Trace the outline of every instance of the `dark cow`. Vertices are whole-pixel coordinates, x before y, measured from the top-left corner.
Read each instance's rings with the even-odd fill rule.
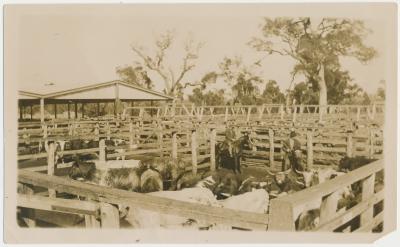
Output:
[[[342,171],[346,172],[354,170],[359,168],[365,165],[377,160],[378,159],[372,159],[362,156],[358,156],[352,157],[344,156],[339,162],[339,170]]]

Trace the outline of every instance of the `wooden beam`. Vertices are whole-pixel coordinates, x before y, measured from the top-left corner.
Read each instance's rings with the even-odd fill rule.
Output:
[[[192,164],[192,172],[195,176],[197,173],[197,147],[198,149],[197,140],[197,134],[196,130],[193,130],[191,134],[191,146]]]
[[[48,157],[47,161],[48,163],[47,174],[51,176],[54,175],[55,171],[55,152],[56,150],[55,143],[51,143],[49,144],[48,153]],[[56,197],[56,191],[52,189],[49,189],[49,197]]]
[[[210,170],[213,171],[216,169],[216,155],[215,151],[216,141],[216,129],[211,129],[210,138]]]
[[[82,118],[84,118],[84,108],[85,104],[83,101],[81,104],[81,110]]]
[[[57,118],[57,103],[54,103],[54,114],[56,120]]]
[[[177,138],[177,134],[175,130],[172,134],[172,158],[176,160],[178,156],[178,151]]]
[[[78,107],[77,102],[74,102],[74,106],[75,110],[74,108],[75,112],[75,119],[79,118],[78,117]]]
[[[118,208],[110,204],[106,203],[100,203],[101,219],[101,228],[119,228],[120,226],[120,220]]]
[[[307,203],[311,200],[315,199],[315,195],[321,195],[321,197],[327,195],[347,186],[350,185],[359,180],[368,177],[372,174],[377,172],[383,169],[383,160],[378,160],[352,171],[346,174],[327,181],[323,183],[286,196],[278,199],[290,202],[297,205],[303,205]]]
[[[45,115],[44,111],[44,107],[45,101],[44,103],[44,98],[41,98],[40,101],[40,110],[41,122],[43,123],[45,118],[44,113]]]
[[[118,113],[117,111],[118,111],[119,106],[120,102],[119,97],[119,87],[118,83],[115,83],[115,94],[114,109],[114,116],[116,117]]]
[[[35,211],[28,207],[29,208],[22,208],[21,211],[21,217],[25,223],[28,227],[36,227],[36,222],[35,217],[36,219]],[[18,184],[19,190],[22,190],[17,192],[25,194],[29,196],[30,196],[34,194],[34,191],[32,186],[27,184]]]
[[[23,120],[23,116],[22,105],[19,105],[19,112],[20,118],[19,116],[20,120]]]
[[[362,193],[361,197],[363,201],[367,200],[372,197],[374,196],[375,172],[373,174],[366,178],[362,181]],[[371,207],[361,214],[360,219],[360,223],[361,227],[368,224],[373,218],[373,207]]]
[[[41,196],[18,194],[17,197],[17,206],[32,209],[36,209],[50,211],[54,211],[66,213],[77,214],[98,215],[99,206],[98,203],[87,201],[75,200],[69,199],[53,198]]]
[[[68,115],[68,119],[70,119],[71,118],[70,113],[70,104],[68,101],[67,105]]]
[[[269,129],[269,166],[272,167],[274,166],[274,133],[273,129]]]
[[[144,194],[89,184],[73,180],[29,171],[19,170],[18,179],[21,182],[47,188],[53,188],[60,192],[64,192],[78,195],[113,204],[119,204],[132,205],[143,209],[150,210],[160,213],[169,214],[184,217],[193,218],[197,220],[203,220],[207,222],[235,226],[247,229],[253,229],[266,230],[269,218],[267,214],[252,213],[248,212],[209,206],[196,203],[186,202]]]

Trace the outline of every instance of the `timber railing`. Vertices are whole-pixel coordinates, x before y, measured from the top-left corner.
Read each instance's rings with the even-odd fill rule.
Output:
[[[86,137],[89,140],[93,140],[98,141],[98,147],[73,150],[57,150],[55,142],[48,144],[47,151],[33,154],[18,155],[17,159],[23,163],[27,160],[34,160],[47,158],[47,165],[30,166],[26,167],[22,164],[20,168],[32,171],[45,171],[54,170],[54,166],[61,168],[66,168],[70,166],[69,162],[65,164],[61,163],[57,164],[53,160],[56,155],[63,156],[78,154],[96,154],[98,160],[103,161],[110,159],[123,159],[127,156],[131,157],[144,156],[151,158],[159,157],[161,158],[170,157],[174,159],[182,159],[188,165],[186,170],[191,170],[195,175],[198,169],[209,168],[212,172],[215,168],[215,157],[216,129],[211,128],[185,129],[164,129],[156,128],[152,130],[144,130],[134,129],[131,123],[129,131],[112,134],[101,135],[99,131],[95,131],[95,134],[84,136],[59,136],[52,138],[43,139],[42,142],[51,140],[56,141],[60,141],[80,139],[82,140]],[[126,145],[112,146],[105,146],[106,139],[111,139],[111,137],[116,138],[120,138],[126,141]]]
[[[293,122],[310,120],[325,121],[333,120],[360,121],[373,121],[380,118],[384,115],[384,104],[361,105],[329,105],[325,106],[315,105],[292,105],[288,106],[276,104],[265,104],[263,105],[205,106],[171,105],[167,105],[155,107],[127,107],[124,111],[121,118],[140,121],[167,120],[186,121],[186,120],[207,121],[233,121],[245,123],[261,120],[289,120]],[[96,117],[97,118],[72,119],[68,120],[62,119],[55,119],[44,122],[50,126],[65,123],[86,122],[99,122],[121,121],[116,118],[112,118]],[[38,122],[20,122],[19,128],[27,128],[40,127],[42,123]]]
[[[34,186],[45,188],[60,193],[67,193],[91,199],[88,201],[82,201],[58,198],[53,195],[49,197],[35,195],[33,189],[25,190],[25,194],[18,194],[18,201],[17,205],[24,211],[23,215],[29,226],[35,226],[35,220],[42,220],[37,218],[35,214],[37,210],[55,211],[72,214],[82,214],[87,215],[85,222],[86,227],[118,228],[120,225],[118,209],[110,204],[119,204],[128,205],[132,208],[139,208],[165,214],[174,215],[202,221],[212,224],[215,223],[244,229],[259,230],[266,230],[268,223],[268,215],[209,206],[159,197],[155,196],[111,188],[80,182],[74,180],[28,171],[20,170],[18,174],[18,180],[24,188],[30,188]]]
[[[380,175],[383,180],[383,160],[378,160],[348,173],[318,185],[287,196],[271,200],[269,215],[269,225],[268,230],[275,231],[290,231],[301,230],[296,228],[295,221],[299,215],[311,209],[315,209],[319,210],[319,224],[310,231],[334,231],[339,229],[342,231],[369,232],[383,222],[383,203],[379,209],[378,204],[383,202],[384,196],[383,181],[376,181]],[[361,190],[360,199],[356,205],[346,210],[338,210],[338,203],[341,191],[346,187],[358,182],[361,184]],[[345,226],[352,221],[354,222],[347,227]]]
[[[127,107],[123,113],[124,117],[133,119],[154,118],[168,118],[173,117],[177,119],[193,118],[199,120],[221,120],[225,121],[232,120],[236,121],[241,120],[247,122],[257,119],[261,120],[265,118],[286,119],[290,119],[294,121],[298,118],[305,116],[308,118],[313,117],[319,119],[320,121],[332,118],[350,118],[356,121],[365,120],[373,120],[376,116],[384,113],[384,104],[362,105],[329,105],[325,106],[315,105],[292,105],[288,106],[277,104],[264,104],[262,105],[206,106],[191,106],[179,105],[173,106],[169,105],[158,107]]]
[[[211,224],[215,223],[243,229],[277,231],[296,231],[295,222],[300,213],[307,211],[314,202],[318,203],[320,223],[311,231],[336,231],[359,216],[359,223],[350,231],[361,232],[369,232],[383,222],[383,205],[380,210],[376,210],[376,205],[383,202],[383,189],[376,185],[375,181],[378,174],[383,171],[383,162],[379,160],[341,176],[299,192],[271,200],[269,214],[252,213],[229,209],[202,205],[116,189],[80,182],[73,180],[35,172],[23,170],[18,171],[18,180],[20,188],[17,200],[17,204],[21,211],[21,216],[29,227],[35,227],[38,220],[66,227],[65,222],[58,217],[50,217],[42,211],[57,212],[67,214],[85,215],[85,227],[119,228],[120,224],[118,210],[114,205],[119,204],[128,205],[133,208],[140,208],[164,214],[174,215],[203,221]],[[346,210],[337,210],[340,192],[345,186],[350,186],[357,182],[361,183],[361,200],[354,206]],[[63,193],[72,194],[90,199],[86,201],[56,197]],[[43,196],[43,193],[34,193],[38,187],[49,190],[48,196]],[[341,230],[347,231],[352,225]]]
[[[175,158],[179,157],[192,164],[192,168],[194,172],[199,168],[210,167],[215,170],[215,144],[224,140],[225,125],[205,124],[198,124],[194,123],[187,125],[181,122],[171,123],[160,122],[141,127],[139,123],[129,122],[116,124],[107,122],[102,124],[84,125],[74,129],[61,127],[57,129],[45,129],[43,136],[21,138],[19,143],[26,143],[35,150],[45,141],[88,140],[95,140],[117,138],[125,140],[126,145],[118,146],[107,146],[107,151],[118,150],[118,152],[107,154],[107,159],[122,158],[129,155],[149,155],[155,157],[165,157],[169,156]],[[333,161],[337,163],[345,154],[349,157],[358,156],[366,156],[370,158],[381,158],[383,150],[383,131],[377,127],[366,127],[361,130],[353,130],[344,125],[314,127],[310,128],[309,125],[298,125],[296,129],[308,167],[316,163],[329,164]],[[238,132],[249,131],[256,147],[252,150],[244,150],[244,158],[243,163],[247,165],[257,165],[273,167],[275,162],[283,159],[283,153],[281,149],[283,140],[287,139],[292,125],[288,124],[270,124],[266,126],[255,123],[254,125],[237,125]],[[66,150],[60,153],[64,155],[94,153],[99,153],[101,149],[106,149],[105,145],[101,147],[87,148],[76,150]],[[19,155],[17,160],[38,159],[48,157],[48,153],[40,153]],[[28,132],[22,130],[21,136]]]

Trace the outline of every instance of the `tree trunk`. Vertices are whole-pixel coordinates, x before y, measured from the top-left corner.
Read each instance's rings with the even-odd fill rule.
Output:
[[[319,71],[319,101],[320,111],[322,111],[322,114],[326,114],[327,110],[327,88],[325,78],[325,70],[324,65],[321,65],[321,67]]]

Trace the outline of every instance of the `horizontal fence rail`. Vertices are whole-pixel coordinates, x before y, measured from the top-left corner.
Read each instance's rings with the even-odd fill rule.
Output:
[[[262,230],[266,230],[268,222],[268,214],[260,214],[203,205],[159,197],[133,192],[94,185],[63,178],[27,171],[20,170],[18,176],[18,182],[33,185],[71,194],[87,197],[99,202],[128,205],[158,212],[168,214],[195,219],[202,220],[206,222],[223,224],[247,229]],[[38,197],[20,197],[19,201],[22,206],[30,207],[26,204],[27,200]],[[46,208],[49,203],[45,200],[43,204],[34,207]],[[70,206],[73,211],[76,206]],[[56,204],[53,201],[52,205]]]
[[[269,230],[281,231],[280,230],[295,231],[295,222],[300,213],[306,212],[310,205],[316,202],[320,202],[318,209],[320,212],[320,225],[313,231],[332,231],[356,217],[360,215],[361,219],[359,231],[370,231],[376,226],[383,221],[382,212],[374,217],[373,214],[373,208],[375,204],[383,200],[383,190],[374,193],[374,185],[376,173],[383,170],[383,160],[378,160],[348,173],[318,185],[284,197],[271,200],[270,209],[270,213]],[[361,201],[358,205],[343,212],[337,212],[338,196],[336,192],[359,181],[362,183],[362,194]]]

